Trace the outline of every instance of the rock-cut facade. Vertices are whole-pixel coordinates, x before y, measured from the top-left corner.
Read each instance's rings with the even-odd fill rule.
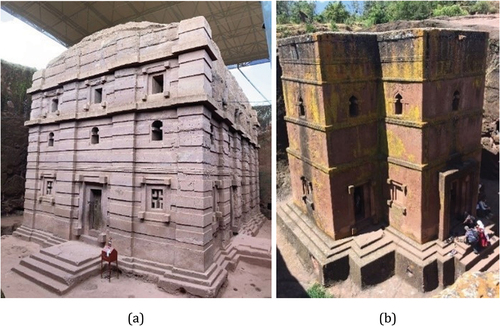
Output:
[[[47,68],[36,72],[29,92],[32,97],[31,117],[25,124],[29,129],[29,141],[25,201],[24,224],[16,234],[46,246],[68,240],[80,240],[101,245],[111,239],[120,256],[145,266],[165,271],[157,283],[165,289],[174,291],[182,288],[197,295],[214,296],[227,277],[223,255],[234,234],[240,231],[243,225],[260,216],[259,207],[257,116],[237,83],[223,63],[220,52],[212,38],[210,26],[202,16],[167,25],[145,22],[120,25],[88,36],[48,64]]]

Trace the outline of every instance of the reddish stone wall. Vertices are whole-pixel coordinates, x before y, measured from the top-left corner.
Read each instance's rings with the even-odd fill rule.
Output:
[[[283,69],[282,79],[287,111],[286,119],[290,145],[288,149],[294,201],[306,212],[313,216],[320,227],[329,235],[336,239],[345,237],[366,225],[368,221],[387,217],[391,225],[415,241],[422,243],[436,238],[449,222],[455,211],[474,204],[476,199],[470,189],[477,189],[476,171],[470,170],[470,162],[480,163],[479,144],[487,33],[428,29],[411,29],[407,30],[372,34],[353,34],[321,33],[290,38],[279,41],[280,62]],[[323,192],[313,195],[315,211],[311,211],[303,202],[302,176]],[[453,187],[462,194],[469,193],[465,206],[462,198],[450,205],[450,192]],[[440,188],[438,174],[447,178],[447,190]],[[467,172],[453,174],[454,169]],[[360,197],[365,205],[359,206]]]

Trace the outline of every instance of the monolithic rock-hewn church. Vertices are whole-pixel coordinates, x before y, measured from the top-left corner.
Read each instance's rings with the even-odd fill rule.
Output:
[[[25,123],[29,130],[29,140],[24,222],[17,235],[49,246],[72,239],[100,245],[110,240],[119,253],[123,269],[137,273],[141,271],[158,272],[157,284],[168,291],[183,290],[202,296],[214,296],[226,278],[231,239],[234,233],[241,232],[243,226],[260,222],[258,170],[257,115],[223,62],[219,51],[212,39],[210,26],[202,16],[168,25],[143,22],[120,25],[88,36],[48,64],[47,68],[36,72],[33,77],[31,118]]]
[[[292,201],[278,209],[278,223],[283,227],[305,263],[313,266],[324,284],[346,279],[349,275],[361,286],[375,284],[397,274],[423,291],[450,284],[465,270],[470,269],[480,258],[472,254],[470,248],[449,242],[450,236],[457,236],[455,227],[463,228],[460,221],[465,211],[475,214],[478,191],[481,150],[480,142],[486,54],[488,33],[433,29],[411,29],[399,31],[365,34],[320,33],[289,38],[280,41],[278,45],[286,110],[286,122],[290,145],[287,149],[291,175]],[[387,228],[373,227],[382,221],[386,221]],[[491,247],[499,246],[497,237]]]

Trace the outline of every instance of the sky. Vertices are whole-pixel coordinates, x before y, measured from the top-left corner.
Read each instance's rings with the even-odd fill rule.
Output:
[[[337,2],[335,1],[317,1],[316,3],[316,7],[315,11],[317,15],[318,14],[322,12],[328,4],[330,2]],[[352,2],[355,2],[353,1],[342,1],[342,3],[346,6],[347,10],[351,12],[352,10]],[[364,1],[356,1],[359,2],[360,8],[363,8]]]
[[[45,68],[49,61],[56,57],[66,50],[66,48],[54,40],[4,11],[1,9],[0,30],[0,58],[7,61],[39,69]],[[272,99],[271,72],[271,63],[267,63],[239,68],[265,97],[261,96],[237,69],[230,70],[247,96],[252,106],[263,105],[269,105]]]

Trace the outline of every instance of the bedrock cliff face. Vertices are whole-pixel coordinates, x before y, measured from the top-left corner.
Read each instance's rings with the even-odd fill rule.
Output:
[[[24,188],[26,168],[26,162],[28,138],[28,129],[24,127],[24,121],[29,119],[31,101],[30,96],[26,94],[26,90],[31,86],[31,78],[36,69],[10,63],[2,60],[1,63],[1,190],[1,210],[2,214],[10,214],[17,210],[22,210],[24,202]]]

